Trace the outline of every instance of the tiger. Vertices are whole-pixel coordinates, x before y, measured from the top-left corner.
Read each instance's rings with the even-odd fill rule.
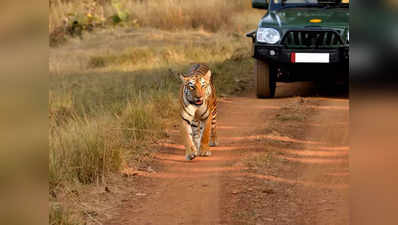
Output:
[[[217,145],[216,122],[216,91],[212,81],[212,76],[211,71],[207,65],[203,64],[194,64],[186,74],[180,72],[179,76],[182,82],[179,95],[181,109],[180,113],[181,117],[181,132],[184,140],[185,150],[185,156],[186,160],[191,160],[198,156],[210,157],[212,154],[209,147],[213,147]]]

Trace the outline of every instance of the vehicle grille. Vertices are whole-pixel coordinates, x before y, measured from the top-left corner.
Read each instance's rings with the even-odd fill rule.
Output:
[[[343,42],[340,35],[337,31],[331,30],[308,30],[304,31],[298,30],[291,30],[286,33],[283,38],[281,43],[286,46],[293,48],[328,48],[339,47],[343,45]]]

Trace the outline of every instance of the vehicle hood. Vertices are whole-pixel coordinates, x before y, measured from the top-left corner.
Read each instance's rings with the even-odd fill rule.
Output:
[[[282,29],[287,28],[303,28],[307,26],[312,26],[344,29],[348,28],[349,22],[349,17],[350,13],[348,8],[331,8],[327,9],[317,8],[287,8],[277,11],[272,11],[268,13],[264,16],[260,22],[259,27],[273,27]],[[311,23],[310,20],[312,19],[319,19],[323,22],[317,23]]]

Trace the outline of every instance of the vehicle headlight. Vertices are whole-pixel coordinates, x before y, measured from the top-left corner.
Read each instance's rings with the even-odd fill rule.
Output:
[[[349,30],[347,33],[347,40],[349,43]]]
[[[258,42],[268,43],[269,44],[273,44],[277,43],[280,39],[280,34],[276,29],[270,28],[258,28],[256,36]]]

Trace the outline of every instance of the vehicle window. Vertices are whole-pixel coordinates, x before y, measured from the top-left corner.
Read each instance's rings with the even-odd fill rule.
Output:
[[[318,0],[286,0],[282,2],[286,3],[297,4],[302,4],[306,3],[310,4],[314,4],[318,3]]]
[[[339,0],[274,0],[274,3],[279,4],[281,2],[283,2],[285,4],[328,4],[339,3]],[[340,1],[344,4],[349,4],[349,0],[342,0]]]

